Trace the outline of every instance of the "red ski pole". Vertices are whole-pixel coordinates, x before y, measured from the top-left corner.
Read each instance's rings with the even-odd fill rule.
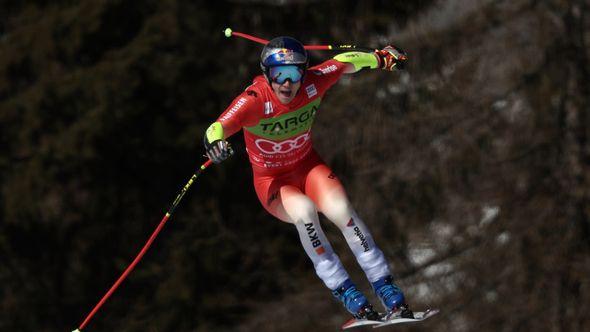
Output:
[[[346,44],[340,44],[338,45],[304,45],[305,49],[310,50],[326,50],[337,51],[356,50],[361,51],[372,52],[376,50],[375,48],[366,47],[362,47],[354,45]],[[224,31],[225,37],[237,36],[243,38],[262,44],[267,44],[268,40],[253,36],[245,33],[234,31],[230,28],[226,28]]]
[[[106,301],[114,292],[123,281],[131,272],[147,251],[165,224],[174,212],[180,202],[195,180],[205,169],[211,165],[212,161],[208,160],[196,171],[182,189],[175,199],[168,211],[141,250],[132,262],[102,298],[95,306],[80,325],[74,332],[80,332],[85,327]]]

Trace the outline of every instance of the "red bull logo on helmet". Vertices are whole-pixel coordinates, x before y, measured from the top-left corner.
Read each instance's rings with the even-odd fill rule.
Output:
[[[280,61],[294,61],[294,54],[293,50],[283,48],[281,49],[280,49],[274,54],[275,60]]]

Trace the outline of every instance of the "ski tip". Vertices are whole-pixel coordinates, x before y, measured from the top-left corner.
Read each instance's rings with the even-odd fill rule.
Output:
[[[426,316],[428,317],[433,316],[439,313],[440,311],[439,309],[435,308],[434,309],[430,309],[426,310],[425,315],[424,313],[425,318]]]
[[[76,329],[71,332],[82,332],[78,329]]]
[[[345,324],[343,324],[341,328],[343,329],[341,330],[344,330],[350,328],[352,324],[353,325],[356,321],[357,320],[353,318],[353,319],[348,320]]]
[[[359,319],[352,318],[343,325],[341,327],[342,330],[358,327],[363,326],[374,325],[382,323],[382,321],[381,320],[377,320]]]

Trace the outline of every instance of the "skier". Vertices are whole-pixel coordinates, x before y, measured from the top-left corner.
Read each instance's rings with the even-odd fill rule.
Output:
[[[252,84],[241,93],[206,131],[204,141],[207,156],[215,163],[220,163],[234,153],[226,139],[243,128],[247,152],[252,167],[255,190],[260,201],[266,210],[278,219],[295,225],[304,249],[313,263],[316,273],[335,296],[356,319],[379,319],[379,315],[361,292],[357,289],[332,248],[320,226],[318,212],[322,213],[339,228],[379,298],[387,309],[389,314],[412,318],[413,314],[406,305],[403,293],[394,282],[384,255],[375,243],[367,227],[352,207],[340,181],[313,149],[310,130],[316,113],[325,93],[344,73],[353,73],[365,68],[379,68],[391,71],[403,65],[407,57],[402,51],[390,46],[370,53],[360,52],[346,52],[308,69],[309,58],[304,46],[298,41],[289,37],[277,37],[268,42],[261,53],[260,64],[263,74],[255,77]]]

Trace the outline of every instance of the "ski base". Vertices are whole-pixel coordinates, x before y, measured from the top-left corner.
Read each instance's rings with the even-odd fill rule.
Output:
[[[439,309],[429,309],[423,312],[414,312],[414,318],[409,318],[395,317],[384,321],[372,327],[377,328],[397,324],[405,323],[416,322],[422,321],[431,317],[439,313]]]
[[[384,322],[382,320],[378,320],[358,319],[352,318],[342,326],[342,330],[354,328],[362,326],[367,326],[381,324]]]
[[[342,327],[343,330],[364,326],[373,326],[373,328],[377,328],[391,325],[396,324],[416,322],[422,321],[431,317],[439,313],[439,309],[429,309],[423,312],[414,312],[414,318],[404,318],[397,316],[392,318],[388,318],[383,315],[383,318],[379,320],[357,319],[354,318],[345,323]]]

